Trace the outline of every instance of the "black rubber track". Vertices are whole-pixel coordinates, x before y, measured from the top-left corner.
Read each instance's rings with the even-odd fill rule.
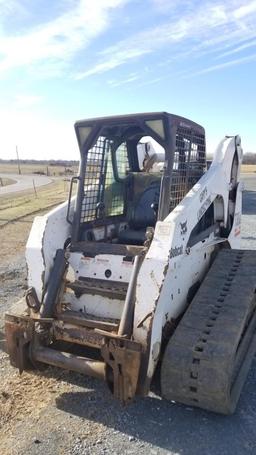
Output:
[[[167,399],[213,411],[218,413],[229,414],[234,412],[256,349],[256,338],[255,334],[256,322],[256,250],[231,250],[225,249],[220,251],[195,297],[187,310],[175,332],[169,341],[164,354],[161,369],[161,384],[162,396]]]

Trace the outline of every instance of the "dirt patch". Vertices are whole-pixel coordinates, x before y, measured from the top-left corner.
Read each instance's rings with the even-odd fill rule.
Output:
[[[61,387],[62,391],[68,392],[71,386],[68,384],[62,381],[61,374],[55,378],[51,377],[53,374],[51,367],[45,371],[44,376],[38,372],[24,373],[20,376],[17,370],[10,379],[10,377],[3,378],[0,387],[0,440],[3,441],[4,437],[8,436],[12,429],[14,424],[24,419],[32,413],[36,419],[39,416],[42,409],[46,407],[49,402],[53,399],[53,395],[59,392]]]
[[[31,219],[25,219],[17,224],[11,224],[0,230],[1,257],[1,265],[0,271],[3,266],[8,265],[9,260],[13,260],[14,257],[22,254],[24,257],[24,252],[29,233],[32,223]]]

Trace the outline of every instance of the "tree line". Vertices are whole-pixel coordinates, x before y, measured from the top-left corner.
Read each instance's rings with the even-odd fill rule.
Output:
[[[54,166],[61,166],[66,167],[71,166],[75,166],[79,165],[79,161],[77,160],[45,160],[25,159],[20,159],[19,162],[21,164],[43,165]],[[0,163],[11,164],[17,164],[17,159],[10,159],[8,160],[4,159],[0,159]]]
[[[243,156],[243,164],[256,164],[256,153],[245,153]]]

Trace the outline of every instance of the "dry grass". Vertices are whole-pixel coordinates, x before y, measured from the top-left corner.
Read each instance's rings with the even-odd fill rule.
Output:
[[[249,164],[242,164],[241,168],[241,172],[246,173],[255,173],[256,171],[256,165],[252,164],[248,165]]]
[[[15,183],[15,180],[8,178],[6,178],[0,177],[0,187],[3,186],[11,185],[11,184]]]
[[[27,192],[17,193],[3,197],[1,197],[0,212],[0,227],[23,218],[59,204],[68,199],[69,182],[62,180],[56,180],[52,184],[39,188],[37,191],[37,196],[33,191]]]
[[[76,166],[69,166],[66,169],[64,166],[60,166],[52,165],[54,166],[43,164],[21,164],[20,166],[22,174],[29,174],[40,173],[51,176],[60,176],[68,174],[67,169],[73,171],[69,173],[76,175],[78,167]],[[13,163],[0,163],[0,173],[18,174],[19,172],[17,164]]]

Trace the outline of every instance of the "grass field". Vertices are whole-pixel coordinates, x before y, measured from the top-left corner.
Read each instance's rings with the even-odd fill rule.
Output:
[[[0,176],[0,187],[3,186],[11,185],[11,184],[15,183],[15,180],[13,180],[9,178],[1,178]]]
[[[67,166],[69,167],[62,166],[39,164],[21,164],[20,166],[22,174],[29,174],[40,173],[51,176],[63,176],[68,174],[72,175],[76,175],[78,171],[78,166]],[[18,168],[17,164],[13,163],[0,163],[0,173],[11,174],[18,174]],[[242,168],[242,172],[248,173],[252,173],[256,172],[256,164],[248,165],[243,163]],[[1,186],[1,181],[0,184]]]
[[[253,165],[242,164],[241,171],[241,172],[248,173],[256,173],[256,165],[252,164]]]
[[[76,174],[78,167],[76,166],[72,166],[64,167],[66,166],[61,166],[41,164],[20,164],[21,174],[29,174],[40,173],[51,176],[60,176]],[[13,174],[18,174],[19,172],[18,165],[14,163],[4,163],[0,162],[0,173]]]
[[[43,210],[49,209],[60,203],[68,199],[69,182],[64,180],[55,180],[53,183],[38,189],[36,194],[32,191],[12,194],[1,198],[0,211],[0,228],[14,221],[16,221],[31,215],[38,213]]]

